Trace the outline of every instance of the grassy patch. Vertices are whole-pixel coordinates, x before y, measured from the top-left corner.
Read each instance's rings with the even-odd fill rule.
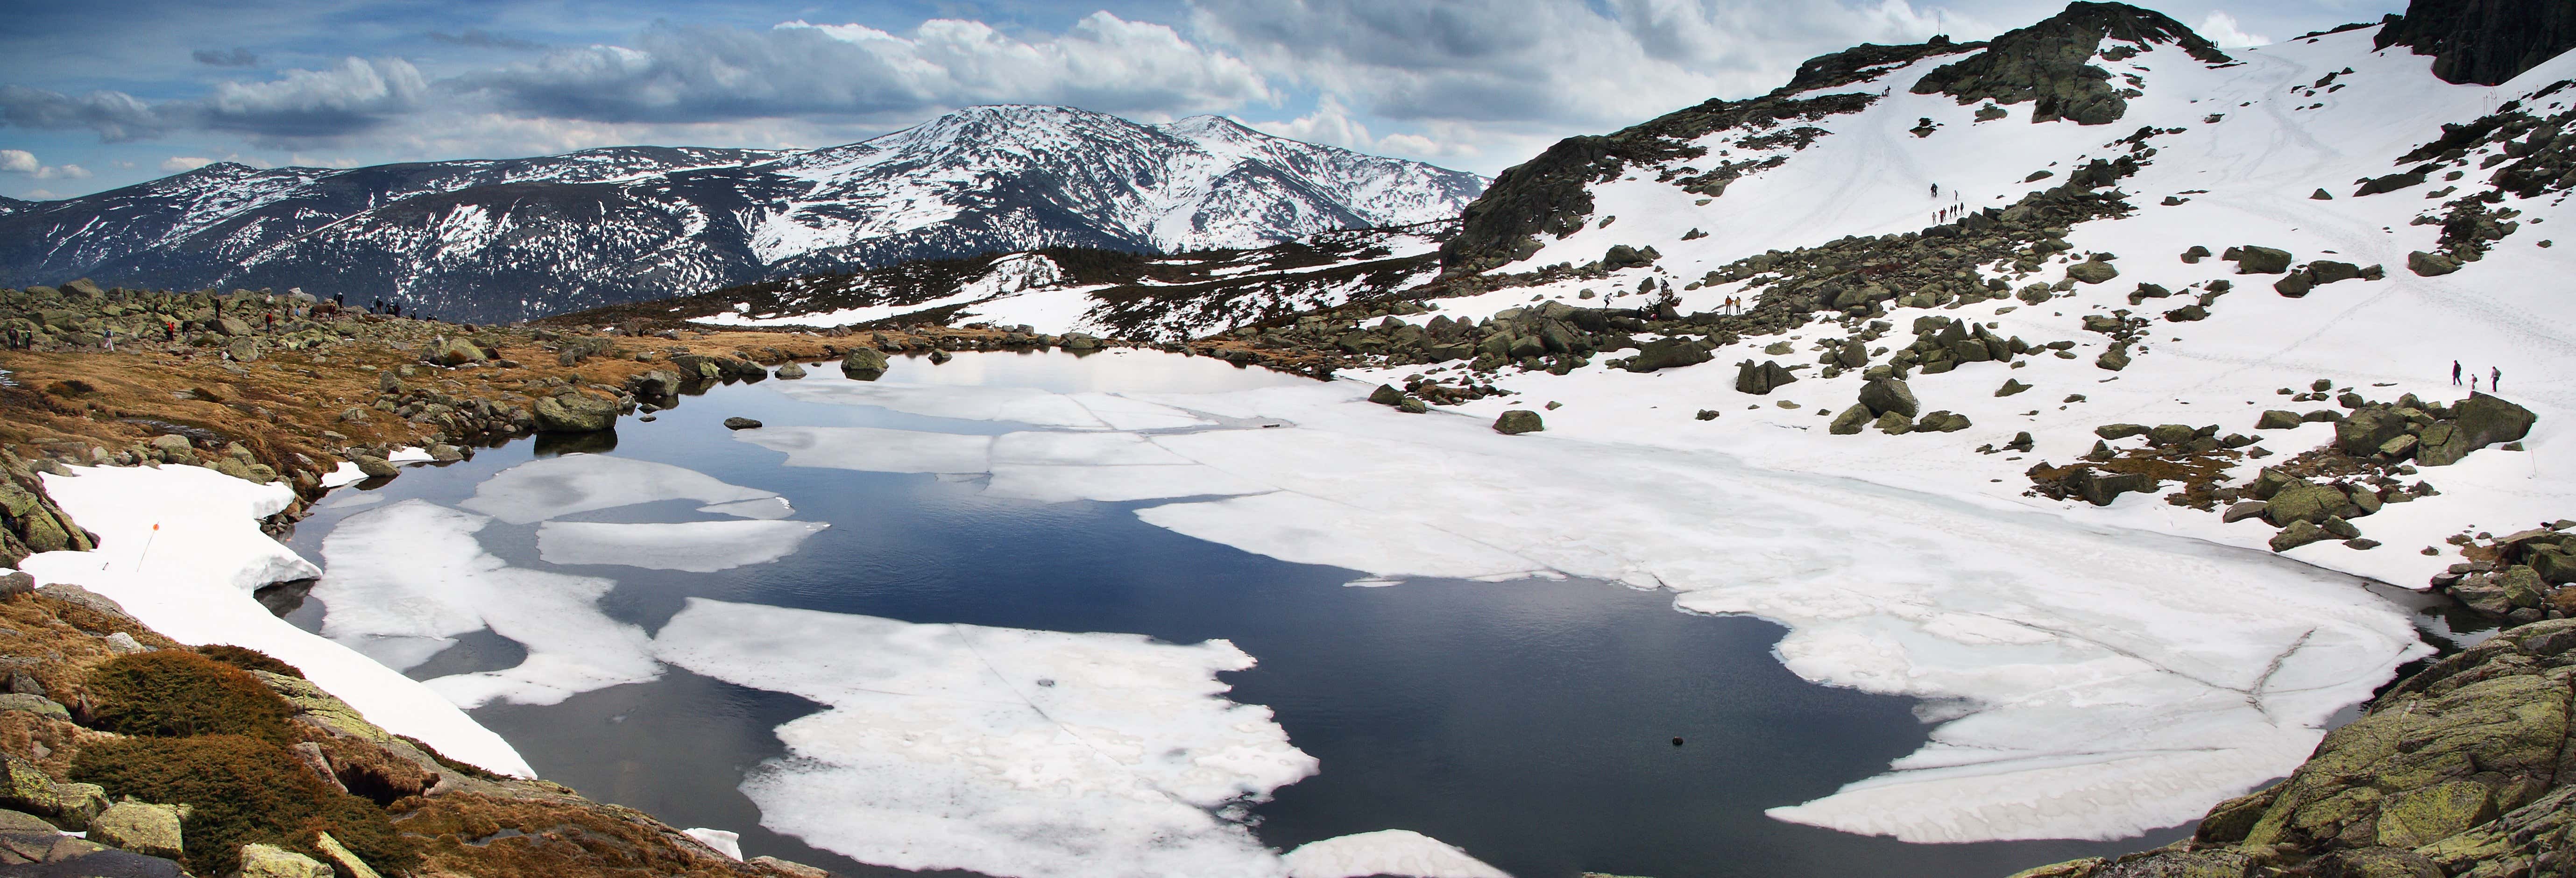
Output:
[[[72,776],[77,781],[100,784],[111,797],[131,796],[156,803],[184,803],[192,809],[183,824],[188,866],[200,874],[225,874],[238,868],[239,847],[251,843],[282,845],[313,853],[317,833],[326,831],[381,871],[408,871],[419,858],[412,841],[398,834],[386,814],[370,802],[329,787],[277,742],[242,735],[213,734],[174,738],[133,738],[94,742],[82,748],[72,761]]]

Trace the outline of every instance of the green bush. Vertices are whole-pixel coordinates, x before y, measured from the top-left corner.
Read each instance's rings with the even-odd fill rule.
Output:
[[[207,658],[245,670],[268,672],[299,679],[305,679],[303,672],[297,667],[257,650],[231,645],[216,644],[197,647],[196,651]]]
[[[132,796],[148,802],[189,805],[191,811],[183,823],[187,865],[198,874],[225,874],[238,869],[238,849],[248,843],[266,843],[316,853],[315,835],[326,831],[382,872],[408,871],[419,860],[415,845],[398,834],[386,814],[369,802],[327,786],[284,747],[272,741],[234,734],[210,734],[175,738],[132,738],[91,742],[72,759],[71,774],[75,781],[100,784],[111,797]]]
[[[111,659],[93,668],[86,683],[93,702],[91,726],[128,735],[177,736],[221,734],[246,735],[284,745],[297,740],[289,725],[294,709],[283,699],[242,669],[203,656],[178,650],[161,650]]]

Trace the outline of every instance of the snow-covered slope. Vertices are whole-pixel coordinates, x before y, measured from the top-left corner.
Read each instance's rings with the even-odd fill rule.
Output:
[[[1331,307],[1425,282],[1438,273],[1437,249],[1456,228],[1451,220],[1397,227],[1328,232],[1256,249],[1196,250],[1158,258],[1101,250],[1058,249],[909,263],[842,274],[808,275],[724,289],[700,295],[575,312],[557,319],[571,325],[610,325],[633,319],[677,319],[717,326],[833,328],[886,323],[988,323],[1052,334],[1075,332],[1140,340],[1179,341]]]
[[[307,168],[260,170],[228,163],[84,198],[0,205],[0,285],[47,284],[87,275],[106,285],[299,287],[361,301],[394,298],[430,315],[477,321],[504,320],[699,291],[769,278],[991,252],[1069,246],[1152,252],[1265,245],[1330,230],[1414,223],[1448,217],[1483,189],[1475,175],[1272,137],[1211,116],[1150,127],[1103,114],[1058,107],[974,107],[862,143],[802,152],[639,147],[592,150],[552,157],[391,165],[342,171]]]

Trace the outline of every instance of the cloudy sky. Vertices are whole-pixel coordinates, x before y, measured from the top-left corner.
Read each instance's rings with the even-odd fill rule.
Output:
[[[1227,114],[1278,134],[1493,174],[1565,135],[1605,131],[1712,97],[1748,97],[1780,84],[1802,59],[1860,42],[1915,42],[1938,32],[1973,40],[2047,16],[2063,4],[2038,0],[897,0],[852,3],[638,0],[274,0],[12,3],[0,35],[0,195],[47,200],[101,191],[223,160],[334,167],[471,157],[514,157],[621,144],[811,147],[858,141],[970,104],[1050,102],[1155,122],[1202,113]],[[2403,9],[2403,0],[2173,0],[2156,6],[2226,46],[2264,42]]]

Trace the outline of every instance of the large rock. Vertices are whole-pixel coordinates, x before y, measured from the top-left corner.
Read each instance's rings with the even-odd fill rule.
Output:
[[[1508,410],[1501,414],[1493,425],[1495,432],[1512,435],[1544,430],[1542,419],[1538,412],[1529,410]]]
[[[2294,258],[2290,252],[2274,248],[2251,245],[2229,248],[2229,258],[2237,262],[2239,274],[2278,274],[2287,272]]]
[[[2420,276],[2428,277],[2445,275],[2458,271],[2462,265],[2460,261],[2447,255],[2420,251],[2414,251],[2409,254],[2407,263],[2410,270]]]
[[[776,378],[791,380],[806,377],[807,371],[800,363],[789,361],[777,367],[774,371]]]
[[[856,380],[873,381],[882,376],[890,364],[885,354],[873,348],[859,347],[847,352],[839,367],[845,376]]]
[[[2373,38],[2376,49],[2407,45],[2415,55],[2433,57],[2430,69],[2434,76],[2454,84],[2498,85],[2576,46],[2576,7],[2563,2],[2500,2],[2496,0],[2418,0],[2409,4],[2403,16],[2389,16]]]
[[[451,367],[485,362],[489,359],[479,347],[464,339],[450,339],[441,344],[435,345],[425,355],[425,359],[432,364]]]
[[[1710,361],[1713,357],[1708,348],[1695,340],[1674,338],[1645,342],[1639,345],[1639,353],[1629,358],[1625,368],[1630,372],[1644,373],[1666,368],[1694,365]],[[1517,352],[1521,349],[1516,344],[1513,356],[1530,355]]]
[[[1855,403],[1832,420],[1829,426],[1829,433],[1833,435],[1851,435],[1860,433],[1875,417],[1866,405]]]
[[[127,801],[114,804],[89,821],[89,838],[125,850],[150,856],[177,858],[183,856],[182,823],[176,806]]]
[[[2118,277],[2118,270],[2108,262],[2097,260],[2090,260],[2071,265],[2067,270],[2067,276],[2085,284],[2099,284]]]
[[[2264,518],[2275,526],[2287,526],[2293,522],[2321,523],[2330,517],[2349,517],[2360,513],[2348,494],[2334,487],[2298,480],[2283,486],[2269,498]]]
[[[609,430],[614,427],[620,408],[615,400],[579,393],[538,398],[533,408],[535,427],[541,433],[583,433]]]
[[[2425,429],[2416,451],[2416,463],[2425,466],[2443,466],[2455,463],[2472,451],[2500,442],[2516,441],[2525,437],[2536,421],[2536,415],[2523,407],[2483,393],[2473,393],[2470,398],[2454,405],[2452,421]]]
[[[1874,415],[1883,415],[1893,412],[1910,419],[1919,413],[1919,404],[1904,380],[1891,377],[1882,377],[1868,380],[1858,393],[1858,403],[1866,407]]]
[[[1765,361],[1758,365],[1749,360],[1739,363],[1739,371],[1735,385],[1739,392],[1757,395],[1766,395],[1778,387],[1798,380],[1794,374],[1774,361]]]

